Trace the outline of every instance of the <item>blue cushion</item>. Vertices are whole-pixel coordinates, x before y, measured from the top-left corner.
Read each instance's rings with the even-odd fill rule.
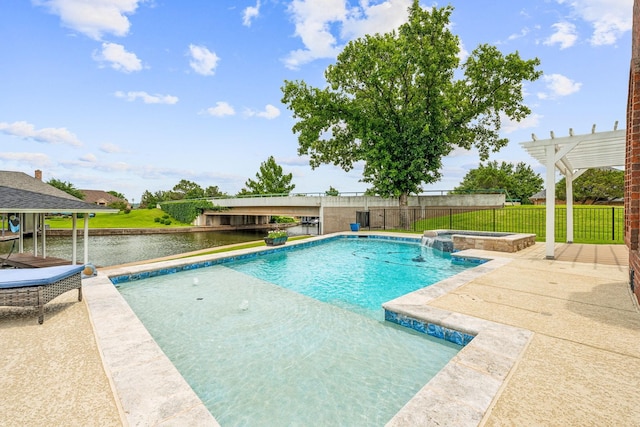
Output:
[[[63,266],[59,266],[40,268],[16,269],[0,269],[0,289],[16,288],[23,287],[48,285],[75,274],[80,273],[84,269],[84,265],[67,265]]]

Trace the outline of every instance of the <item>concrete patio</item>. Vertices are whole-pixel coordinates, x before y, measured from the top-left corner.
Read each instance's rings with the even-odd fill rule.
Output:
[[[431,306],[534,331],[533,337],[480,424],[490,426],[513,425],[640,425],[640,407],[638,403],[636,386],[640,382],[640,311],[628,289],[627,249],[622,245],[557,245],[556,260],[544,260],[544,244],[538,244],[515,254],[499,254],[513,261],[461,286],[457,289],[430,302]],[[0,308],[0,426],[61,425],[127,425],[126,417],[118,398],[114,396],[111,379],[105,372],[86,301],[77,302],[74,292],[69,292],[46,306],[44,325],[39,325],[33,310]],[[469,256],[490,256],[493,254],[470,249]],[[162,425],[172,425],[172,420],[165,420]]]

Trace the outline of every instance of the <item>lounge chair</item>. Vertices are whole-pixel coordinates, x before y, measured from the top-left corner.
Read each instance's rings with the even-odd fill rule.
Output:
[[[85,266],[78,265],[20,269],[0,269],[0,306],[30,306],[37,307],[39,311],[38,323],[42,324],[44,320],[44,305],[58,296],[72,289],[78,289],[78,301],[82,301],[81,274]]]

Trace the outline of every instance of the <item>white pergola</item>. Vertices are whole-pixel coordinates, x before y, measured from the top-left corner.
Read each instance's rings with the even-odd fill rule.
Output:
[[[568,243],[573,243],[573,181],[590,168],[615,167],[625,167],[625,129],[617,130],[617,120],[612,131],[596,132],[594,124],[590,134],[574,135],[573,130],[569,128],[569,136],[556,138],[553,131],[550,132],[551,139],[540,140],[532,133],[532,141],[523,142],[519,143],[528,153],[546,167],[546,176],[545,180],[546,196],[546,259],[555,259],[555,238],[555,171],[556,167],[566,178],[566,187],[567,227],[566,234]]]

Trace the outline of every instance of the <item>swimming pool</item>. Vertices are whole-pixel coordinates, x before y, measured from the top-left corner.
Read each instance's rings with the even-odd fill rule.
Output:
[[[377,299],[385,301],[446,277],[427,265],[433,259],[454,274],[470,266],[452,265],[451,260],[408,240],[394,242],[372,239],[333,239],[327,243],[301,251],[283,250],[242,261],[183,271],[119,285],[121,293],[158,343],[219,422],[231,425],[338,425],[381,425],[387,421],[458,352],[460,346],[413,333],[381,321],[379,303],[361,295],[377,293],[365,286],[354,286],[352,296],[345,297],[345,284],[377,282],[384,287]],[[311,298],[304,295],[314,286],[299,286],[316,280],[320,282],[337,282],[341,284]],[[337,267],[329,266],[331,259],[341,262]],[[323,299],[332,301],[334,305],[323,303]],[[396,282],[403,286],[387,286]],[[410,270],[405,276],[398,272]]]

